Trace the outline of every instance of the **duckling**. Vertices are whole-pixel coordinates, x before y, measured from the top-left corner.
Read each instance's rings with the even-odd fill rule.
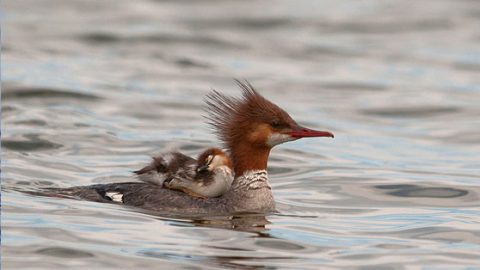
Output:
[[[195,159],[183,154],[179,152],[168,152],[158,156],[152,157],[152,161],[150,164],[139,170],[133,171],[138,177],[141,181],[158,185],[162,186],[165,181],[172,178],[176,175],[180,175],[187,178],[194,178],[196,174],[197,161]]]
[[[182,191],[187,194],[194,197],[203,198],[217,197],[220,196],[229,190],[234,178],[233,165],[229,157],[221,150],[217,148],[210,148],[199,155],[195,171],[196,173],[194,177],[185,177],[185,175],[179,174],[174,175],[171,179],[166,180],[163,185],[165,188]]]

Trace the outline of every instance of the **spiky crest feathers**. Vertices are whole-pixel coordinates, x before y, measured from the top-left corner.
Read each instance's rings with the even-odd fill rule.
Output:
[[[214,130],[217,136],[225,145],[229,150],[234,142],[241,138],[251,125],[255,121],[259,123],[269,123],[277,120],[292,126],[297,123],[283,110],[276,105],[266,99],[256,91],[250,83],[237,80],[235,81],[242,90],[242,97],[239,98],[227,96],[215,90],[206,96],[205,101],[207,105],[206,109],[208,114],[206,117],[210,125]]]

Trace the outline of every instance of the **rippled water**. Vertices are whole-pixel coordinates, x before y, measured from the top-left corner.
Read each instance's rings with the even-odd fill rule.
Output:
[[[2,265],[4,269],[129,269],[170,268],[309,269],[332,268],[397,269],[471,269],[480,268],[480,7],[477,1],[241,1],[120,1],[3,0],[2,13]],[[202,98],[212,87],[232,95],[239,93],[231,78],[247,78],[261,93],[287,110],[297,121],[310,127],[334,131],[335,139],[306,139],[278,146],[272,153],[268,167],[279,214],[229,217],[178,218],[115,205],[29,195],[23,191],[37,191],[44,187],[63,187],[133,180],[131,172],[149,161],[149,155],[175,148],[195,156],[201,149],[219,144],[203,122]]]

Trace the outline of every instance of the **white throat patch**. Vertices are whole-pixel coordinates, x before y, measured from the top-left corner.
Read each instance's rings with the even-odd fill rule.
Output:
[[[290,141],[294,140],[296,139],[287,134],[277,133],[273,133],[268,137],[267,142],[267,144],[271,147],[272,147],[279,144]]]

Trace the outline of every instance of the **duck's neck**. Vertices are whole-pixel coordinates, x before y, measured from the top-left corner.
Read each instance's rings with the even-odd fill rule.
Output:
[[[266,171],[270,149],[266,147],[254,147],[250,144],[235,143],[230,145],[229,149],[235,172],[235,176],[230,189],[223,197],[227,198],[227,206],[233,212],[262,212],[273,211],[275,207],[273,196],[268,180],[268,176]]]
[[[238,177],[242,176],[245,172],[250,171],[265,170],[266,172],[269,155],[271,148],[267,147],[255,147],[248,143],[238,143],[230,147],[230,152],[233,163],[234,164],[235,176]]]

